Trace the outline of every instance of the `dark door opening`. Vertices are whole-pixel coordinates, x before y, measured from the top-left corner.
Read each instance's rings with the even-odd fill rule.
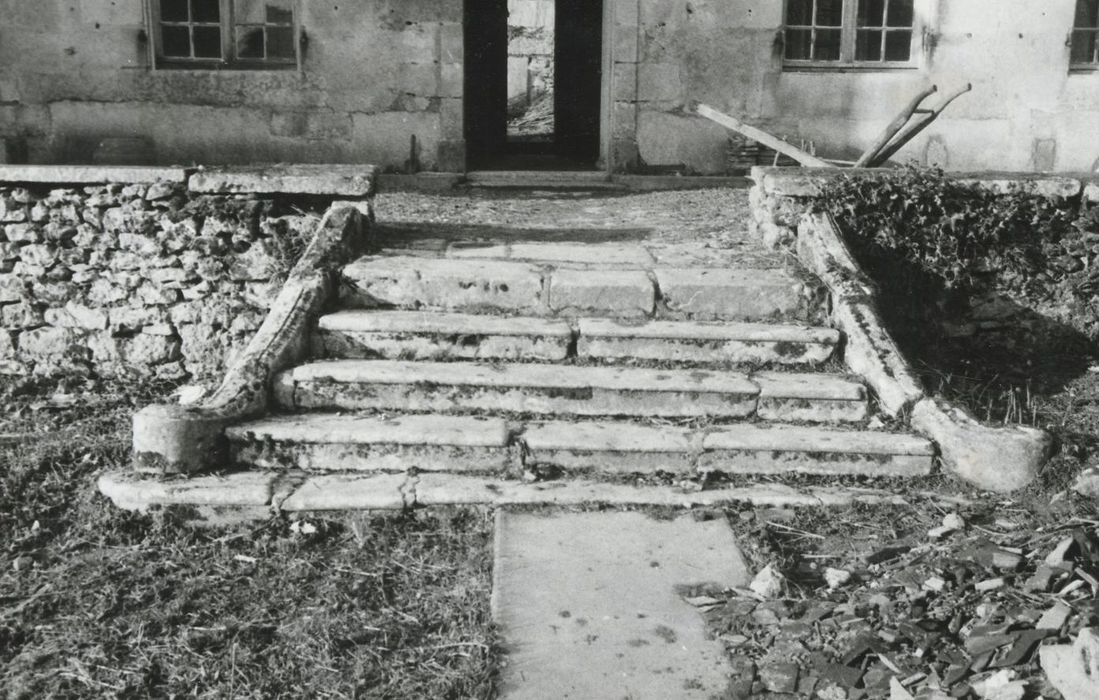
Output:
[[[465,90],[465,116],[469,169],[554,169],[593,168],[598,157],[602,76],[602,0],[467,0],[465,22],[466,61]]]

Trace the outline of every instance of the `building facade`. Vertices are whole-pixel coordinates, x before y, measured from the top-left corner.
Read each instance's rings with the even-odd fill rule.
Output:
[[[536,153],[594,168],[722,173],[732,168],[730,134],[691,111],[700,101],[831,158],[854,160],[913,95],[931,83],[944,92],[968,82],[974,88],[895,158],[958,168],[1088,172],[1099,167],[1099,0],[469,0],[0,0],[0,157],[13,162],[93,162],[112,139],[141,139],[143,159],[163,164],[277,162],[371,163],[401,171],[505,167],[508,154]],[[541,89],[551,75],[553,137],[519,143],[509,140],[509,106],[524,79],[528,98]],[[534,36],[540,42],[526,59],[515,47]],[[554,43],[552,71],[546,69],[546,35]],[[545,33],[528,24],[541,17],[553,18]]]

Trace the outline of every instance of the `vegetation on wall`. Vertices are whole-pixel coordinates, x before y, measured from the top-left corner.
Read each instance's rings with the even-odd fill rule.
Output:
[[[1099,207],[1082,205],[1080,199],[1044,195],[1024,182],[999,192],[945,175],[942,171],[911,166],[871,178],[852,174],[831,180],[815,208],[833,215],[858,262],[879,285],[882,318],[931,391],[940,393],[985,421],[1036,425],[1053,431],[1062,442],[1064,458],[1072,457],[1075,444],[1085,456],[1099,428],[1099,412],[1085,407],[1099,400],[1096,347],[1099,331]]]

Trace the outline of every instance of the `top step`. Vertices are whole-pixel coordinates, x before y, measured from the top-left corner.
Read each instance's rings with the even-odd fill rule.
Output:
[[[433,309],[471,313],[493,313],[567,317],[586,316],[641,319],[760,321],[790,320],[810,321],[819,308],[817,288],[782,269],[675,268],[646,265],[640,260],[627,269],[579,269],[566,260],[570,251],[555,249],[556,260],[537,262],[474,258],[428,258],[412,256],[365,257],[343,268],[342,303],[351,308]]]

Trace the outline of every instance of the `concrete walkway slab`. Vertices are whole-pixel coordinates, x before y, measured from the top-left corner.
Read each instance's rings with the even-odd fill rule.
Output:
[[[734,677],[722,644],[708,638],[703,616],[681,598],[686,588],[710,583],[723,587],[746,585],[751,578],[730,529],[724,521],[697,522],[690,517],[660,522],[640,513],[567,513],[548,516],[500,511],[497,516],[493,611],[504,641],[506,656],[500,675],[499,697],[505,700],[566,698],[570,700],[700,698],[721,697]]]

